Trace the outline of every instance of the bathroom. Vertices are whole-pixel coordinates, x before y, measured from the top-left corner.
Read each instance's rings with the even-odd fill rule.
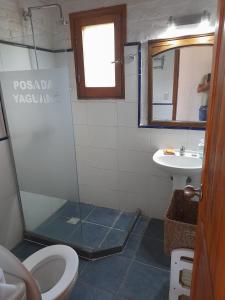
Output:
[[[214,291],[210,297],[194,293],[198,288],[197,284],[211,286],[196,279],[203,278],[194,265],[195,276],[191,286],[194,252],[199,262],[200,242],[195,245],[193,235],[201,239],[196,229],[198,208],[203,211],[204,196],[210,202],[210,195],[223,195],[224,185],[218,186],[214,183],[224,179],[223,171],[213,177],[213,173],[223,166],[223,142],[219,140],[223,133],[214,127],[224,122],[221,111],[224,104],[219,96],[218,74],[223,72],[222,52],[224,12],[223,1],[209,0],[138,0],[0,0],[0,224],[0,292],[0,300],[10,299],[129,300],[225,299],[216,290],[219,279],[211,279]],[[44,286],[40,293],[35,281],[25,281],[29,273],[22,268],[22,283],[8,284],[6,273],[14,273],[13,266],[23,266],[20,261],[28,268],[33,263],[32,256],[41,252],[46,263],[43,271],[36,275]],[[62,296],[63,290],[54,295],[50,293],[60,278],[63,269],[60,261],[55,267],[45,259],[62,255],[71,255],[71,273],[65,283],[69,291],[67,296]],[[207,225],[202,212],[197,222],[207,226],[207,233],[214,231],[220,219],[215,217],[218,207],[210,205],[209,211],[215,209],[215,214],[208,213]],[[177,264],[187,271],[184,276],[190,286],[184,286],[176,280]],[[168,214],[173,214],[173,204],[185,220],[175,220]],[[213,237],[206,234],[204,238],[211,246]],[[218,260],[214,261],[215,266],[225,258],[218,252]],[[182,200],[188,208],[185,217]],[[7,256],[15,263],[11,265],[7,263]],[[49,279],[54,271],[56,277]],[[202,183],[204,192],[199,191]],[[219,206],[220,214],[225,211]],[[16,256],[11,256],[7,249]]]

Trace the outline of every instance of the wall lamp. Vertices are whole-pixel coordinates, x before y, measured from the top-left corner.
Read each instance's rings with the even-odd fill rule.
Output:
[[[200,14],[188,15],[177,17],[170,16],[168,20],[168,27],[173,28],[177,27],[178,26],[190,25],[199,24],[203,24],[206,26],[210,24],[210,20],[211,16],[209,12],[205,10],[204,12]]]
[[[177,17],[170,16],[167,23],[167,28],[164,34],[166,37],[191,34],[199,34],[203,33],[212,32],[215,30],[215,26],[211,23],[211,16],[209,12],[205,10],[200,14],[188,15]]]

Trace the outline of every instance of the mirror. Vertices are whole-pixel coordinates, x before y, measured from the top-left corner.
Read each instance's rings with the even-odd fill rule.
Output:
[[[213,51],[213,42],[214,38],[213,34],[196,36],[190,36],[165,40],[159,40],[149,41],[148,51],[149,53],[149,101],[148,105],[149,125],[157,125],[167,127],[204,128],[206,124],[211,76],[211,71]]]

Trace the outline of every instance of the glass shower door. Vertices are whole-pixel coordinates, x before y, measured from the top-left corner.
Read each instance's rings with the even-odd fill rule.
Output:
[[[25,231],[53,240],[69,242],[69,237],[76,228],[80,220],[79,201],[75,154],[73,124],[69,88],[68,70],[65,68],[56,68],[58,69],[35,70],[7,72],[0,73],[2,96],[7,118],[8,126],[15,164],[25,224]]]
[[[44,243],[65,243],[71,245],[81,256],[89,258],[97,258],[122,251],[139,215],[141,211],[125,211],[118,205],[112,206],[107,204],[107,200],[101,199],[104,203],[99,203],[96,194],[108,198],[104,188],[98,183],[106,171],[88,166],[85,176],[90,192],[81,194],[81,203],[80,201],[75,146],[74,125],[71,104],[76,98],[76,90],[74,74],[74,60],[69,35],[69,27],[52,14],[54,10],[42,9],[32,11],[33,28],[32,34],[27,36],[27,43],[33,43],[33,47],[21,47],[17,45],[4,45],[0,43],[0,71],[5,71],[0,74],[1,91],[8,127],[17,176],[19,193],[21,201],[25,224],[25,231],[28,238],[38,240]],[[92,189],[92,179],[94,188],[93,201],[90,196]],[[79,180],[82,182],[82,172]],[[114,196],[117,204],[116,192]]]

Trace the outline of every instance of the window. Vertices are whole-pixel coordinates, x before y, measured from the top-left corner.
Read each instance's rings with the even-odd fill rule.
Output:
[[[124,52],[124,44],[126,41],[126,5],[115,6],[70,14],[71,36],[74,52],[76,68],[76,75],[78,98],[82,99],[99,98],[124,98],[124,66],[123,62]]]

